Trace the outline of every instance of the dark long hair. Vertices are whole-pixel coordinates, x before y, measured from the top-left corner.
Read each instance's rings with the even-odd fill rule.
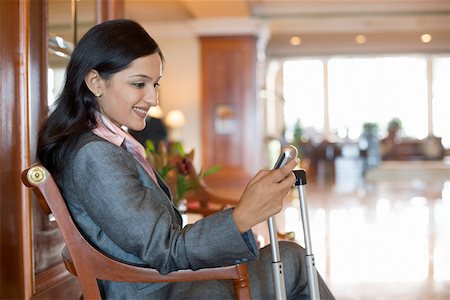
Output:
[[[74,143],[82,133],[94,128],[96,123],[95,112],[99,110],[96,98],[88,88],[84,81],[85,76],[90,70],[95,69],[103,79],[107,80],[114,74],[124,69],[135,59],[152,54],[158,53],[163,61],[163,56],[158,45],[138,23],[130,20],[113,20],[96,25],[87,32],[77,44],[72,54],[66,70],[66,77],[64,86],[55,103],[55,107],[53,111],[44,122],[40,128],[37,148],[37,158],[54,176],[58,176],[72,149]]]

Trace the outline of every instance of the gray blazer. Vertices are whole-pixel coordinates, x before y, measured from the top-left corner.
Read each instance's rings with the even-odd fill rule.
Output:
[[[118,147],[88,131],[79,138],[74,149],[71,153],[58,183],[67,202],[71,214],[80,230],[91,243],[108,254],[120,260],[130,263],[144,265],[154,268],[163,274],[182,269],[195,269],[228,265],[255,260],[258,255],[258,247],[251,231],[241,235],[232,218],[232,209],[228,209],[200,220],[183,228],[180,214],[173,204],[169,190],[158,175],[159,184],[155,183],[138,161],[122,147]],[[198,283],[167,283],[155,284],[104,282],[100,282],[104,298],[125,298],[180,299],[199,298],[199,292],[206,299],[212,297],[204,293],[206,284],[223,294],[223,298],[232,297],[232,287],[227,284],[215,282]]]

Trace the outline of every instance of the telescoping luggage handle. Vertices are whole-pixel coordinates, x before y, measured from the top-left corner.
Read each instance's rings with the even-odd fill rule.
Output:
[[[312,251],[309,224],[308,212],[304,194],[304,187],[306,184],[306,172],[303,170],[293,170],[296,179],[295,186],[297,186],[299,195],[301,215],[305,241],[307,274],[308,286],[311,300],[320,300],[317,272]],[[272,255],[272,268],[276,300],[286,300],[286,295],[283,264],[280,255],[276,226],[274,217],[273,216],[268,219],[268,223]],[[298,151],[293,145],[288,145],[283,148],[279,157],[273,169],[279,168],[291,160],[297,157]]]
[[[319,291],[317,270],[315,266],[314,256],[312,250],[308,212],[306,199],[305,198],[305,186],[307,182],[306,179],[306,174],[305,170],[295,170],[293,171],[296,178],[295,186],[297,187],[299,196],[301,216],[304,235],[306,255],[306,263],[308,286],[311,300],[320,300],[320,295]]]

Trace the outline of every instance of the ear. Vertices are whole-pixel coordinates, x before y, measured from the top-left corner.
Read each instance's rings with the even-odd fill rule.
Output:
[[[96,70],[92,69],[85,75],[84,80],[87,86],[91,92],[95,95],[99,94],[97,93],[102,93],[102,79],[100,75]]]

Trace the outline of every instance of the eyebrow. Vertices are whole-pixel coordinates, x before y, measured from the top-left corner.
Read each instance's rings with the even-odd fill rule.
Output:
[[[151,80],[151,77],[147,75],[143,74],[135,74],[137,75],[132,75],[129,77],[138,77],[145,78]]]
[[[137,77],[144,78],[150,80],[152,80],[152,77],[149,76],[144,74],[135,74],[137,75],[132,75],[129,77]],[[162,77],[163,76],[158,76],[155,81],[157,81],[161,79]]]

